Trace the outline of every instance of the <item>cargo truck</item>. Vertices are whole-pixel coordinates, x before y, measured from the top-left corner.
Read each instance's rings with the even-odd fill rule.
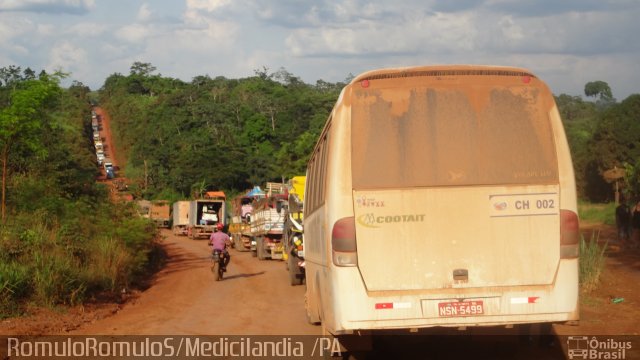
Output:
[[[151,220],[153,220],[157,227],[168,228],[170,227],[170,206],[168,202],[161,200],[156,201],[152,201],[150,208],[150,216]]]
[[[215,226],[219,223],[225,225],[226,213],[226,197],[222,191],[212,191],[206,193],[203,199],[194,200],[190,202],[189,217],[189,223],[187,229],[187,236],[192,239],[203,237],[208,237],[213,233]]]
[[[173,204],[172,213],[172,217],[173,221],[172,226],[173,234],[186,236],[189,223],[189,219],[190,201],[178,201]]]
[[[289,272],[290,285],[302,285],[305,277],[304,270],[305,265],[304,256],[303,229],[303,205],[306,176],[296,176],[289,180],[287,184],[288,194],[288,205],[286,209],[285,221],[283,233],[284,259],[287,265],[287,269]]]
[[[254,256],[261,260],[268,259],[283,259],[283,244],[282,240],[286,208],[288,200],[284,184],[270,183],[266,183],[267,197],[262,199],[257,200],[254,204],[254,209],[250,220],[251,234],[252,240],[255,244]]]
[[[255,250],[255,241],[252,240],[250,220],[253,213],[253,205],[255,201],[266,196],[267,195],[257,186],[245,194],[239,196],[233,199],[232,204],[232,215],[231,222],[229,226],[229,231],[234,248],[239,251],[246,251]]]

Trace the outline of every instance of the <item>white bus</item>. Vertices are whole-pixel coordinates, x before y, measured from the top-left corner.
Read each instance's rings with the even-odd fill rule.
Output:
[[[332,335],[373,333],[377,330],[399,329],[413,332],[432,327],[468,328],[573,322],[578,320],[578,257],[579,235],[574,171],[564,130],[552,93],[544,83],[528,70],[508,67],[458,65],[384,69],[362,73],[343,89],[308,162],[304,215],[305,221],[306,301],[308,319]]]

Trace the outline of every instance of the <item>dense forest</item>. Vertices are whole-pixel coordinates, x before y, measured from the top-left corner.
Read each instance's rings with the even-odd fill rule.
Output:
[[[91,136],[91,107],[98,104],[109,112],[119,158],[134,194],[139,198],[175,200],[189,198],[208,190],[223,190],[232,196],[253,186],[304,174],[308,157],[341,89],[350,79],[335,84],[320,80],[309,85],[284,69],[272,72],[265,68],[244,79],[198,76],[188,82],[159,75],[152,64],[135,62],[127,75],[114,73],[95,92],[76,80],[67,89],[59,85],[67,74],[39,72],[14,66],[0,68],[0,161],[2,166],[0,244],[0,313],[4,316],[23,311],[29,304],[47,305],[80,303],[99,294],[117,294],[135,284],[156,263],[155,228],[151,223],[137,217],[133,205],[110,201],[108,188],[96,180],[98,172]],[[614,197],[613,184],[604,175],[606,170],[616,167],[624,170],[625,176],[619,185],[630,197],[640,193],[640,95],[632,95],[618,103],[606,81],[585,83],[586,100],[577,95],[560,94],[556,98],[572,151],[579,195],[582,199],[599,202],[611,201]]]
[[[114,74],[107,78],[100,92],[100,102],[111,115],[119,149],[127,164],[126,177],[138,180],[134,185],[140,197],[174,199],[189,197],[205,189],[221,189],[233,193],[270,181],[280,181],[305,172],[306,161],[318,135],[345,83],[328,83],[320,80],[314,85],[307,84],[283,69],[270,73],[268,69],[256,70],[255,76],[242,79],[211,78],[207,76],[196,77],[189,83],[155,74],[156,68],[148,63],[133,63],[128,75]],[[606,82],[594,81],[585,84],[584,94],[593,100],[583,100],[582,96],[562,94],[557,96],[556,100],[564,122],[573,156],[579,196],[586,200],[603,202],[614,198],[613,185],[601,175],[615,166],[626,170],[625,181],[618,184],[631,197],[640,190],[638,171],[640,163],[640,95],[633,95],[618,104]]]
[[[254,77],[236,80],[203,76],[196,77],[189,83],[153,74],[154,66],[135,62],[129,75],[114,74],[107,78],[100,92],[100,103],[110,114],[121,164],[126,158],[126,178],[138,180],[131,187],[138,196],[173,200],[188,197],[204,190],[224,190],[232,194],[269,181],[281,182],[293,176],[304,174],[308,157],[344,83],[333,84],[320,81],[312,87],[284,70],[269,74],[266,70],[256,72]]]

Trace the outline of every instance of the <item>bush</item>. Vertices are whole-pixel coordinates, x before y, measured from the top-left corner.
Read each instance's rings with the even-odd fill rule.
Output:
[[[615,210],[616,206],[615,203],[597,204],[584,202],[580,201],[578,205],[578,211],[580,220],[589,223],[597,223],[611,225],[615,225]]]
[[[61,304],[72,305],[79,304],[87,298],[99,294],[112,295],[119,294],[120,290],[138,282],[146,275],[150,266],[157,266],[154,239],[158,231],[149,220],[139,218],[130,204],[113,204],[105,198],[91,200],[87,198],[79,200],[63,200],[61,215],[51,213],[45,208],[36,208],[29,212],[14,212],[6,223],[0,225],[0,314],[18,314],[23,303],[49,307]]]
[[[25,266],[14,262],[8,263],[0,262],[0,318],[14,314],[19,311],[19,302],[29,291],[29,279],[28,268]]]
[[[582,236],[580,243],[580,251],[579,272],[581,289],[586,292],[591,291],[596,288],[600,280],[600,277],[605,264],[605,251],[608,243],[601,245],[598,244],[599,232],[593,232],[590,241],[586,241]]]
[[[72,257],[54,248],[53,251],[36,252],[33,256],[33,261],[31,264],[31,277],[33,293],[30,300],[34,301],[37,304],[48,306],[59,304],[75,305],[81,303],[84,299],[86,289],[86,285],[82,275],[83,269],[79,267],[76,261]]]
[[[113,238],[102,238],[92,243],[89,255],[91,260],[87,265],[86,275],[93,289],[105,290],[113,292],[128,285],[128,276],[131,272],[133,258],[121,241]]]

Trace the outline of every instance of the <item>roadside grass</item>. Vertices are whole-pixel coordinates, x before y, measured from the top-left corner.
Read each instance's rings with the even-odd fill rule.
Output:
[[[593,231],[590,239],[586,239],[582,235],[580,242],[580,258],[579,265],[580,287],[582,292],[587,293],[597,288],[605,263],[606,257],[605,252],[607,248],[608,242],[601,243],[600,235],[600,231]],[[586,224],[602,224],[611,226],[615,226],[615,203],[597,204],[591,203],[584,201],[578,201],[578,210],[580,222]]]
[[[0,318],[19,315],[32,305],[53,308],[59,305],[76,305],[99,295],[119,296],[120,292],[143,282],[148,275],[150,266],[157,268],[157,229],[150,221],[137,217],[132,205],[107,203],[89,204],[87,208],[77,203],[68,217],[53,219],[45,213],[17,214],[11,220],[0,226]]]
[[[598,204],[590,203],[583,201],[578,201],[578,214],[581,222],[611,225],[615,225],[615,203]]]
[[[607,243],[601,244],[598,243],[599,237],[599,232],[596,231],[592,233],[591,239],[586,240],[581,236],[580,247],[579,274],[580,287],[581,291],[587,293],[597,288],[600,281],[600,277],[604,268],[606,258],[605,255],[605,251],[607,247]]]

